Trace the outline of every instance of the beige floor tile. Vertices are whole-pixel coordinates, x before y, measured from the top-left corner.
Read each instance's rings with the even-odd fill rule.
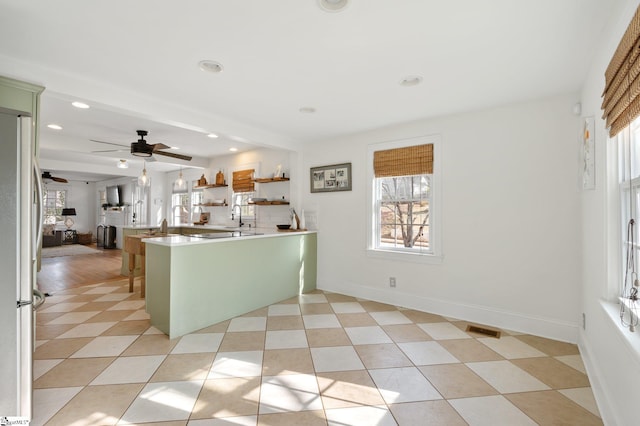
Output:
[[[102,323],[97,322],[93,323],[84,323],[76,325],[75,327],[69,330],[58,337],[60,339],[70,338],[91,337],[96,337],[98,336],[111,327],[117,323],[115,322],[104,322]]]
[[[82,358],[108,356],[118,356],[135,341],[138,336],[98,336],[74,353],[70,358]]]
[[[231,319],[227,331],[230,332],[257,331],[262,331],[266,330],[266,325],[267,317],[263,316],[261,317],[256,316],[252,317],[239,317]]]
[[[276,304],[268,306],[268,316],[283,316],[300,315],[301,313],[299,305],[296,303],[287,303],[285,304]]]
[[[373,344],[371,345],[359,345],[355,346],[356,352],[367,369],[399,367],[409,366],[413,365],[409,359],[405,355],[395,344]]]
[[[397,307],[390,305],[382,303],[371,301],[361,301],[360,304],[367,312],[376,312],[393,311],[397,311]]]
[[[313,411],[322,409],[322,402],[319,393],[316,376],[311,374],[295,374],[293,375],[263,376],[260,388],[260,400],[259,413],[262,414],[284,412]]]
[[[110,310],[138,310],[143,308],[146,301],[142,300],[126,300],[124,301],[118,302],[113,306],[108,309]]]
[[[108,385],[117,384],[144,383],[148,382],[150,378],[165,358],[165,355],[148,355],[146,356],[118,357],[90,383],[90,385]]]
[[[108,301],[107,302],[101,301],[93,301],[88,303],[87,303],[80,307],[74,310],[74,312],[100,311],[104,311],[114,306],[118,302],[114,302]]]
[[[298,303],[302,305],[303,304],[308,304],[329,303],[322,291],[317,292],[312,292],[299,295],[298,299]]]
[[[80,392],[61,410],[46,424],[49,426],[65,426],[72,425],[76,426],[93,425],[115,425],[127,408],[135,398],[142,388],[143,384],[123,384],[119,385],[91,386],[85,388]]]
[[[122,424],[157,422],[165,421],[184,420],[188,419],[203,386],[203,380],[195,380],[193,381],[167,382],[148,383],[143,388],[124,414],[121,420]]]
[[[121,321],[136,311],[130,310],[120,310],[118,311],[104,311],[85,321],[85,323],[94,322],[102,322]]]
[[[365,312],[366,313],[340,313],[336,314],[337,317],[342,327],[351,327],[370,326],[374,326],[378,325],[377,323],[370,314]]]
[[[257,415],[260,395],[260,389],[261,377],[248,377],[246,378],[233,378],[206,380],[196,402],[191,415],[191,419],[201,419],[240,416]]]
[[[542,358],[532,358],[511,360],[511,362],[543,382],[553,389],[561,389],[585,387],[590,386],[588,377],[582,373],[553,358],[547,357]]]
[[[453,364],[449,365],[443,365],[423,366],[418,368],[426,377],[446,399],[494,395],[499,394],[494,388],[463,364]]]
[[[513,336],[506,336],[499,339],[491,338],[481,338],[477,340],[501,355],[507,359],[527,358],[536,357],[544,357],[546,354],[531,346],[525,343]]]
[[[168,355],[151,378],[149,382],[161,382],[180,381],[201,380],[206,379],[214,359],[216,353],[174,354]]]
[[[361,406],[331,409],[326,410],[327,423],[332,426],[355,425],[395,426],[397,425],[391,413],[385,405],[380,405],[376,406]]]
[[[105,331],[102,335],[106,336],[125,335],[140,335],[144,333],[150,326],[150,320],[138,320],[136,321],[121,321],[112,327]]]
[[[230,323],[230,319],[210,326],[197,331],[194,333],[222,333],[226,332]]]
[[[47,359],[43,360],[33,360],[33,379],[34,381],[63,361],[63,359]]]
[[[263,350],[265,341],[266,332],[262,331],[257,332],[226,332],[218,350],[220,352],[244,351],[259,350]]]
[[[364,313],[365,311],[363,307],[356,301],[350,302],[336,302],[330,303],[334,313],[338,314],[359,313]]]
[[[51,340],[37,347],[34,353],[34,359],[46,359],[67,358],[94,339],[88,336],[87,338],[81,338],[61,339]]]
[[[580,355],[564,355],[560,356],[553,357],[563,363],[583,373],[583,374],[587,374],[583,361]]]
[[[418,425],[441,426],[466,426],[467,424],[462,418],[451,406],[447,401],[439,400],[435,401],[427,401],[393,404],[390,405],[390,409],[399,426],[414,426]]]
[[[33,416],[30,425],[35,426],[43,425],[63,407],[79,392],[84,388],[80,386],[78,387],[52,388],[48,389],[34,389],[33,394]]]
[[[417,325],[422,329],[428,334],[435,340],[449,340],[471,338],[471,336],[461,330],[452,323],[448,322],[441,322],[437,323],[422,323]]]
[[[348,345],[352,344],[343,328],[336,328],[334,329],[306,329],[307,339],[310,347],[340,346]]]
[[[438,400],[443,399],[441,395],[416,367],[403,367],[401,368],[375,369],[368,371],[378,388],[382,396],[387,404],[407,402],[414,402],[430,400]]]
[[[445,320],[442,316],[425,312],[414,310],[403,310],[402,313],[403,315],[411,320],[416,324],[423,323],[443,322]]]
[[[137,338],[122,354],[122,356],[153,355],[164,355],[170,353],[177,343],[178,339],[170,340],[167,335],[157,335],[144,335]]]
[[[37,325],[35,335],[36,340],[46,340],[53,339],[57,337],[76,326],[75,324],[61,324],[57,325]]]
[[[41,309],[43,313],[49,313],[62,312],[66,313],[74,311],[87,304],[87,302],[72,302],[67,301],[59,303],[53,304],[48,305],[48,304],[43,305]],[[100,308],[96,310],[101,310]]]
[[[36,325],[45,325],[52,321],[53,320],[65,314],[64,312],[50,312],[52,313],[37,312],[36,315]]]
[[[349,407],[363,405],[383,405],[384,401],[377,388],[367,371],[363,370],[357,371],[348,371],[332,373],[318,373],[317,377],[319,388],[323,403],[325,409]]]
[[[67,359],[57,365],[44,374],[38,379],[34,381],[34,389],[79,386],[86,386],[116,359],[112,357],[103,357],[101,358]]]
[[[79,324],[85,322],[91,318],[99,313],[99,311],[91,311],[87,312],[72,312],[66,313],[59,317],[47,323],[51,325],[58,324]]]
[[[268,316],[268,307],[264,307],[247,313],[243,315],[240,316],[242,317],[264,317]]]
[[[125,316],[124,321],[143,320],[148,320],[150,319],[150,315],[146,312],[144,308],[136,310],[135,311],[126,317]]]
[[[541,351],[550,356],[573,355],[580,354],[577,345],[553,340],[541,337],[529,335],[517,335],[515,338]]]
[[[501,393],[513,393],[549,390],[548,386],[536,378],[509,361],[495,361],[467,363],[466,365],[497,390]]]
[[[501,360],[505,359],[501,355],[474,339],[460,339],[458,340],[444,340],[439,342],[441,345],[462,362],[470,362],[493,361]]]
[[[546,391],[544,392],[534,392],[505,395],[505,397],[531,418],[539,424],[550,425],[574,425],[579,426],[602,425],[602,420],[568,398],[556,391]]]
[[[267,322],[267,331],[280,330],[294,330],[303,329],[304,327],[301,315],[288,315],[286,316],[272,316],[268,317]]]
[[[311,315],[330,314],[334,313],[329,303],[311,303],[309,304],[304,304],[300,305],[301,314],[306,315]]]
[[[357,298],[350,296],[344,295],[336,293],[325,293],[325,296],[328,302],[333,303],[342,303],[355,302]]]
[[[284,349],[266,350],[263,356],[262,375],[267,376],[274,376],[284,374],[296,374],[313,373],[314,371],[310,352],[308,348],[299,348],[297,349]]]
[[[436,341],[427,341],[425,342],[414,342],[398,343],[399,348],[404,352],[415,365],[427,365],[444,364],[459,363],[460,361]]]
[[[309,411],[286,413],[263,414],[258,417],[258,426],[326,426],[327,424],[323,410],[318,410],[316,411]]]
[[[426,333],[421,328],[414,324],[398,324],[396,325],[388,325],[382,326],[383,329],[390,338],[396,343],[407,342],[428,341],[433,339]]]
[[[502,425],[509,426],[513,425],[524,426],[538,426],[535,422],[517,407],[501,395],[477,397],[447,400],[463,418],[463,419],[471,425]]]
[[[587,410],[596,416],[601,417],[598,409],[596,401],[591,388],[589,386],[584,388],[567,389],[557,390],[562,394]]]

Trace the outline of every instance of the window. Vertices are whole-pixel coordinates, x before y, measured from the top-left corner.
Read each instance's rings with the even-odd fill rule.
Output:
[[[55,224],[55,223],[63,220],[62,214],[62,209],[66,207],[67,190],[52,190],[45,190],[43,194],[43,212],[44,224]]]
[[[440,252],[438,225],[438,214],[439,210],[437,184],[438,180],[437,145],[439,137],[431,136],[401,141],[371,145],[369,148],[371,196],[371,207],[368,250],[370,254],[386,256],[400,256],[406,260],[413,260],[410,255],[421,255],[422,260],[429,258],[439,260]]]
[[[636,278],[629,275],[638,270],[638,257],[640,253],[640,223],[637,223],[640,204],[640,119],[636,119],[625,129],[616,136],[618,144],[618,160],[621,225],[620,231],[623,256],[621,260],[623,283],[622,293],[627,295],[631,288],[629,281]],[[632,218],[635,222],[634,226],[629,225]]]
[[[246,169],[242,170],[234,171],[232,185],[233,193],[232,197],[231,210],[232,215],[239,213],[234,208],[237,204],[241,211],[241,216],[244,218],[251,218],[255,217],[255,205],[249,203],[250,199],[255,196],[255,184],[253,179],[254,177],[255,169]]]
[[[172,217],[173,225],[185,224],[189,223],[189,194],[186,192],[182,192],[178,193],[172,193]]]

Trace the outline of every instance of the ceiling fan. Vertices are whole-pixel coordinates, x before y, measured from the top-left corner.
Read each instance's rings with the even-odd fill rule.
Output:
[[[45,180],[50,180],[61,183],[68,183],[68,180],[64,178],[52,176],[49,171],[44,171],[42,174],[42,179]]]
[[[162,151],[170,148],[172,148],[162,143],[148,144],[144,137],[148,135],[147,130],[136,130],[139,137],[137,141],[131,143],[130,148],[130,154],[141,157],[150,157],[154,154],[162,155],[187,161],[190,161],[193,157],[185,155],[164,151]],[[90,139],[94,142],[125,147],[127,146],[124,145]],[[95,152],[112,152],[123,151],[121,150],[111,150],[107,151],[92,151]]]

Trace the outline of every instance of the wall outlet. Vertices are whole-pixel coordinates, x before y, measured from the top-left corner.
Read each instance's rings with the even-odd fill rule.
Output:
[[[395,288],[396,286],[396,278],[394,277],[390,277],[389,279],[389,283],[390,287]]]

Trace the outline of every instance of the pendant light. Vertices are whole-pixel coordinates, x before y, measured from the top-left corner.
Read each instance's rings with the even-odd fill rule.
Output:
[[[175,186],[176,190],[180,190],[185,189],[185,182],[183,178],[182,169],[181,167],[180,169],[179,176],[177,181],[175,182]]]
[[[150,186],[150,180],[148,176],[147,177],[146,167],[146,163],[145,161],[143,168],[142,174],[138,177],[138,185],[141,187],[146,187]]]

